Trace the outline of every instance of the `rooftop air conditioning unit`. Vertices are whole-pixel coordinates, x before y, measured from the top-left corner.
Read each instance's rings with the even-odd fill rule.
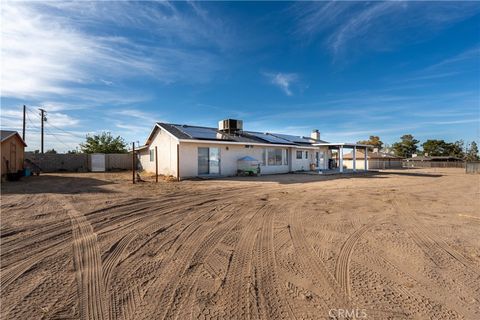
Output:
[[[218,125],[218,129],[221,131],[230,133],[234,133],[238,131],[242,131],[243,129],[243,121],[241,120],[230,119],[227,119],[219,121]]]

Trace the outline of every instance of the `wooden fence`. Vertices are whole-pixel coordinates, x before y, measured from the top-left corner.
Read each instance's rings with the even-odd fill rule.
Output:
[[[466,165],[466,173],[471,174],[480,174],[480,162],[467,162]]]
[[[462,161],[403,161],[402,163],[402,167],[407,168],[464,168],[466,167],[466,163]]]

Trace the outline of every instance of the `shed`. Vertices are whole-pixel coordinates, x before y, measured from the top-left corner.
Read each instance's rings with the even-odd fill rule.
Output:
[[[0,130],[1,134],[1,154],[2,158],[1,171],[1,175],[2,177],[8,173],[14,173],[20,170],[23,170],[24,154],[24,150],[27,145],[26,144],[17,131]]]

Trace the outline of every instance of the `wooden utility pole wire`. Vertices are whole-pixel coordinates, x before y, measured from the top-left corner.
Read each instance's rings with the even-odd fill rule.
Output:
[[[23,105],[23,125],[22,138],[25,142],[25,138],[26,122],[26,107],[27,106]]]
[[[43,155],[44,151],[44,121],[46,121],[46,119],[45,115],[46,111],[45,110],[40,108],[39,110],[41,111],[41,152]]]

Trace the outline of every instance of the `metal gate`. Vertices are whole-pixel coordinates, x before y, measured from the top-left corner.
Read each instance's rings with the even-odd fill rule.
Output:
[[[105,170],[105,154],[91,154],[91,171],[94,172],[104,172]]]

